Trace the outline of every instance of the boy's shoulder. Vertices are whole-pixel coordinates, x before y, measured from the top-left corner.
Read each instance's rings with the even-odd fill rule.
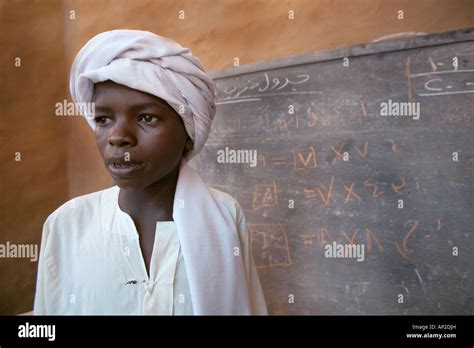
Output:
[[[227,209],[237,221],[241,219],[242,213],[242,209],[238,201],[228,193],[221,191],[212,187],[208,186],[208,189],[211,194],[215,200]]]
[[[90,220],[98,214],[104,213],[103,209],[113,208],[118,197],[119,189],[117,186],[112,186],[114,187],[79,196],[69,200],[56,209],[53,213],[50,214],[47,220],[66,223],[73,220],[85,221]],[[208,190],[212,196],[220,206],[223,206],[238,222],[242,216],[242,210],[240,205],[236,199],[229,194],[212,187],[208,186]]]
[[[81,219],[84,217],[91,217],[101,212],[100,208],[104,206],[104,203],[112,203],[111,196],[118,194],[118,186],[113,186],[113,187],[83,195],[70,199],[59,207],[52,213],[49,215],[48,220],[63,220],[72,218]]]

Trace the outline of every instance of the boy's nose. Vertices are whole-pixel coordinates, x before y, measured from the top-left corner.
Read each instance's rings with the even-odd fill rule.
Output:
[[[136,144],[136,137],[135,135],[128,125],[124,124],[120,124],[119,121],[114,127],[111,132],[110,137],[109,135],[108,141],[111,146],[116,146],[120,147],[127,146],[132,146]]]

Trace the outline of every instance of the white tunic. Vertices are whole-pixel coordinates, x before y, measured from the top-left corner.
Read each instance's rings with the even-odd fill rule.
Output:
[[[150,276],[148,276],[139,243],[138,233],[131,217],[120,209],[118,203],[119,187],[114,187],[70,200],[49,216],[44,225],[39,264],[34,310],[34,314],[120,314],[129,315],[152,314],[193,314],[193,310],[185,264],[180,245],[176,223],[172,221],[157,222],[153,250],[150,263]],[[209,192],[222,204],[237,207],[236,211],[246,275],[249,283],[249,293],[253,314],[266,314],[266,307],[257,272],[249,248],[250,244],[246,229],[244,216],[239,206],[232,197],[220,191],[209,188]]]

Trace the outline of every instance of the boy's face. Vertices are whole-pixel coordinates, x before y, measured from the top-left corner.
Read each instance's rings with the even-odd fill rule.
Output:
[[[114,180],[116,185],[123,189],[143,189],[164,178],[174,170],[178,168],[184,150],[190,150],[192,143],[187,134],[181,117],[161,98],[109,81],[95,84],[93,99],[95,106],[95,119],[96,123],[95,134],[97,146],[107,168]]]

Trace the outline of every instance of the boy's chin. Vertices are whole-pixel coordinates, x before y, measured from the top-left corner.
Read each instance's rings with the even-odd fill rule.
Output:
[[[113,178],[114,184],[115,185],[124,190],[138,190],[143,189],[146,187],[141,182],[135,179],[122,179],[124,178],[119,179]]]

